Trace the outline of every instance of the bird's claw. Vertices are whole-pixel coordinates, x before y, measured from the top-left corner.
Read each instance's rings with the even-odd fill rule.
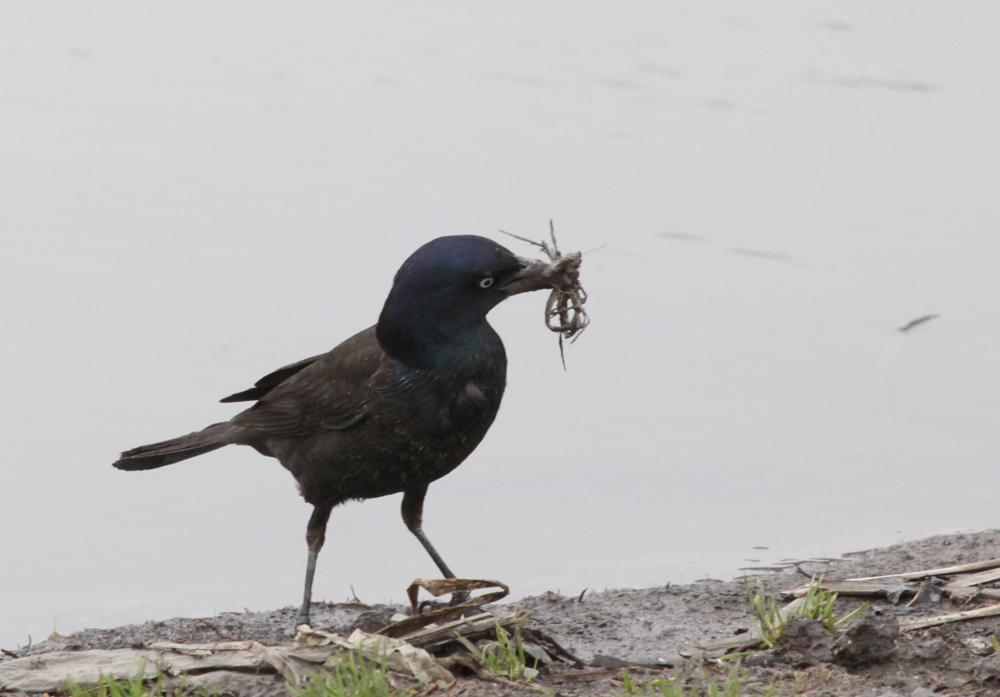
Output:
[[[447,603],[450,608],[468,601],[471,596],[469,591],[461,591],[452,594],[450,601]]]
[[[452,594],[451,598],[447,603],[431,600],[424,600],[418,606],[418,610],[419,614],[424,614],[425,612],[454,607],[470,600],[470,591],[461,591]]]

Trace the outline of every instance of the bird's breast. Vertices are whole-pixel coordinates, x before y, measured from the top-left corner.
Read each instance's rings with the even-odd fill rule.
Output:
[[[311,459],[325,464],[307,472],[293,471],[307,500],[322,498],[334,490],[336,499],[377,497],[409,490],[436,480],[453,470],[471,453],[487,433],[498,411],[505,386],[505,374],[502,370],[450,375],[400,370],[382,388],[374,405],[368,410],[366,418],[351,428],[328,432],[308,445]]]
[[[479,414],[485,410],[489,410],[492,405],[491,400],[483,389],[474,381],[470,380],[459,390],[452,403],[453,410],[461,414]]]
[[[470,428],[475,431],[478,423],[485,421],[491,423],[498,409],[502,390],[492,389],[487,386],[482,386],[473,380],[469,380],[464,385],[460,385],[442,405],[438,412],[437,420],[439,429],[446,430]]]

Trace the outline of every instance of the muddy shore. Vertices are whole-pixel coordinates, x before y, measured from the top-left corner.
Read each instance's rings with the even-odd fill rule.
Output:
[[[528,687],[464,676],[443,694],[539,694],[539,685],[558,695],[616,694],[621,691],[621,668],[627,666],[635,679],[682,675],[697,683],[706,669],[722,678],[728,671],[719,651],[703,651],[699,647],[747,633],[754,626],[742,579],[636,589],[612,589],[570,597],[549,593],[491,609],[498,613],[520,607],[532,612],[528,625],[543,631],[586,665],[553,664]],[[743,694],[762,694],[775,685],[775,694],[853,695],[879,697],[967,694],[1000,694],[1000,659],[988,638],[1000,636],[1000,617],[990,617],[899,633],[899,622],[994,604],[997,600],[973,598],[961,601],[932,594],[911,605],[908,598],[871,599],[864,628],[855,631],[854,648],[845,648],[846,639],[829,636],[806,623],[799,623],[771,651],[755,651],[742,658]],[[209,618],[154,621],[111,629],[89,629],[27,647],[5,647],[0,663],[56,651],[143,648],[155,642],[202,643],[229,640],[253,640],[269,645],[291,642],[295,608],[259,613],[225,613]],[[1000,530],[948,535],[843,556],[835,560],[804,560],[774,572],[752,572],[775,595],[803,585],[808,575],[834,579],[889,575],[1000,558]],[[314,610],[314,627],[346,636],[355,628],[376,632],[402,607],[319,603]],[[278,676],[231,675],[225,685],[215,686],[223,693],[241,697],[286,694]],[[838,615],[860,606],[860,599],[841,597],[837,602]]]

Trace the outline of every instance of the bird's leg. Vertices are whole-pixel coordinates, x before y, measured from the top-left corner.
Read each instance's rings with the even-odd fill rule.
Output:
[[[329,504],[316,504],[308,524],[306,538],[309,551],[306,574],[303,601],[297,617],[295,625],[310,624],[310,612],[312,587],[317,557],[325,541],[325,531],[333,506]]]
[[[403,520],[407,527],[417,538],[431,557],[445,578],[452,579],[457,578],[436,550],[422,529],[422,512],[424,500],[428,487],[424,485],[418,488],[408,490],[404,493],[401,510]],[[469,598],[469,591],[463,591],[452,595],[451,605],[463,602]]]
[[[427,490],[426,485],[416,489],[411,489],[404,493],[401,510],[403,520],[407,527],[418,539],[434,561],[445,578],[457,578],[444,561],[422,530],[422,512],[424,500]]]

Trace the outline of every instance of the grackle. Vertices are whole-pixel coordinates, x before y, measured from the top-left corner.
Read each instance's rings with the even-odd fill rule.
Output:
[[[441,237],[422,246],[407,259],[397,273],[377,324],[351,337],[327,353],[296,362],[270,373],[249,389],[224,398],[221,402],[257,402],[227,422],[213,424],[198,432],[124,452],[114,466],[123,470],[148,470],[171,464],[232,444],[249,445],[264,455],[274,457],[294,475],[303,498],[314,507],[307,529],[308,559],[303,600],[296,624],[308,624],[315,566],[332,508],[348,500],[374,498],[402,492],[402,517],[409,530],[416,536],[446,578],[456,578],[422,530],[422,508],[428,485],[459,466],[482,440],[497,414],[506,383],[506,354],[501,339],[485,319],[488,312],[510,295],[549,287],[542,262],[519,258],[492,240],[468,235]]]

